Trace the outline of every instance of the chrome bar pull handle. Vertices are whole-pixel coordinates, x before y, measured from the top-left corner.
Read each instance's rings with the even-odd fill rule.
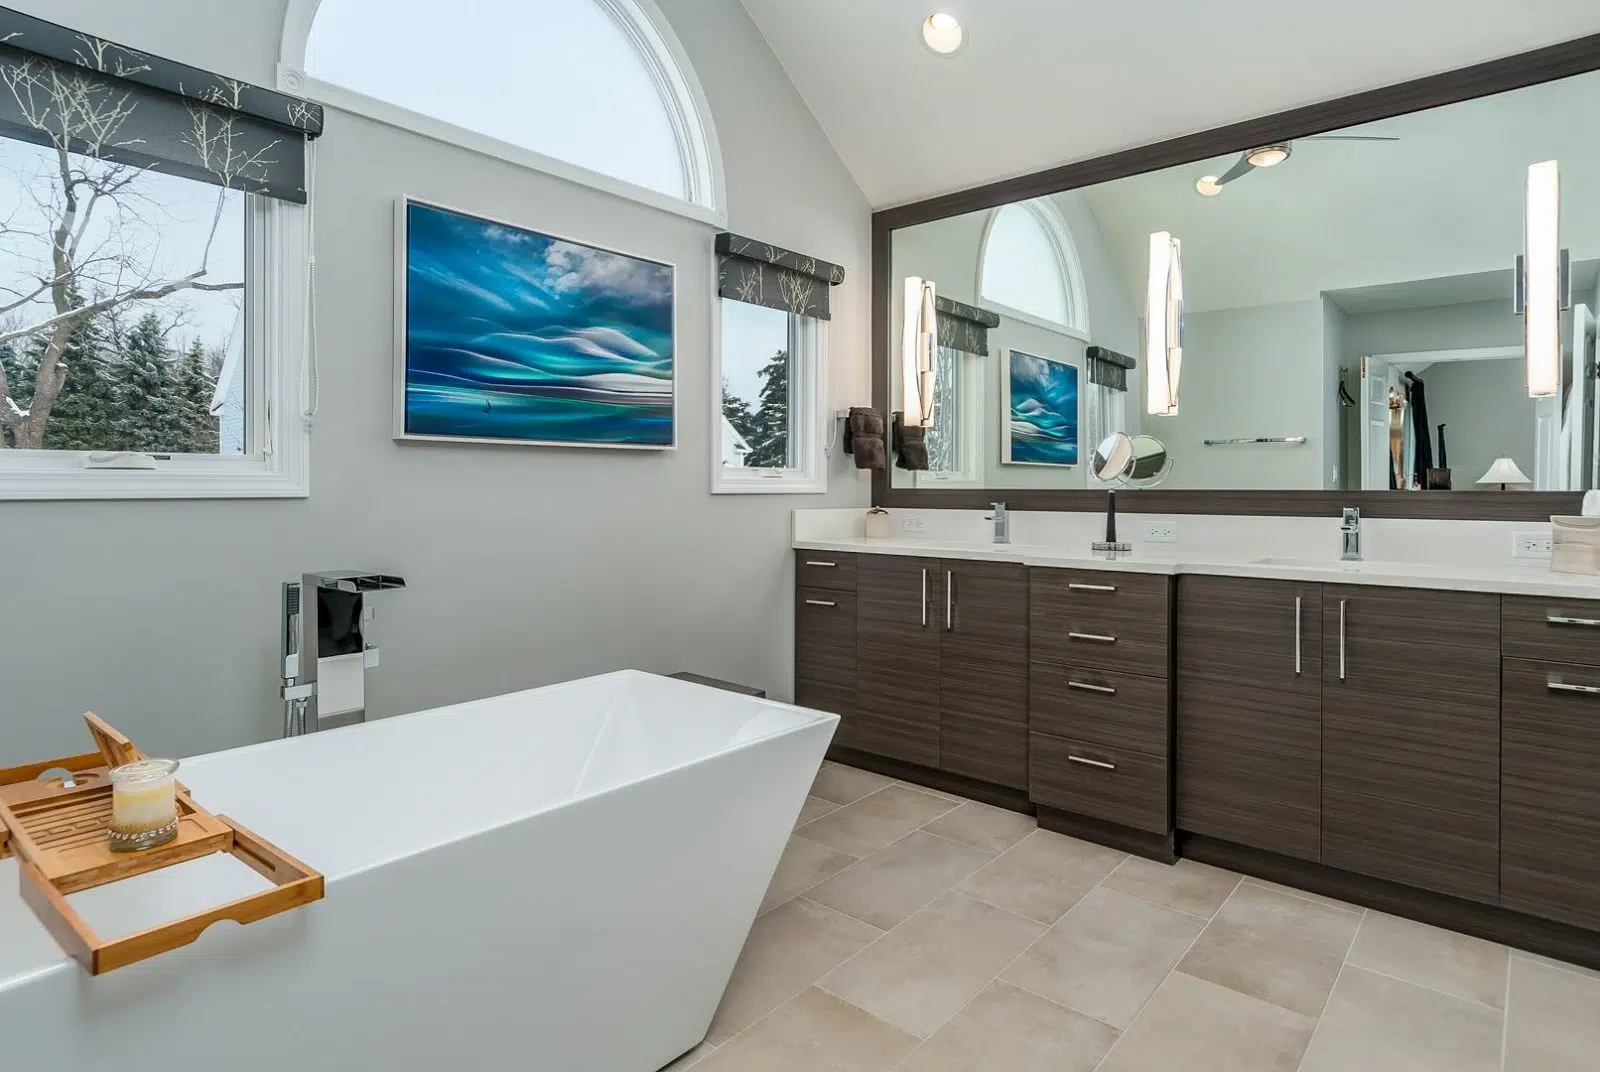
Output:
[[[1550,679],[1547,683],[1547,689],[1551,691],[1589,695],[1600,695],[1600,686],[1579,685],[1565,683]]]
[[[1094,634],[1075,632],[1069,632],[1068,637],[1074,640],[1098,643],[1110,644],[1116,642],[1117,637],[1113,635]]]
[[[924,629],[928,626],[928,570],[922,567],[921,574],[921,624]]]
[[[954,588],[953,579],[953,571],[947,569],[946,584],[946,631],[953,632],[954,628],[953,623]]]
[[[1116,771],[1116,765],[1113,763],[1106,762],[1069,754],[1067,758],[1069,762],[1104,770]]]
[[[1347,615],[1347,600],[1340,599],[1339,666],[1339,676],[1341,681],[1346,680],[1347,674],[1346,645],[1347,631],[1346,627]]]
[[[1074,681],[1069,680],[1068,685],[1069,689],[1090,692],[1107,695],[1116,695],[1117,688]]]
[[[1297,595],[1295,602],[1295,674],[1299,677],[1302,673],[1302,623],[1303,597]]]
[[[837,563],[832,561],[806,560],[804,564],[808,567],[821,568],[837,568]]]
[[[1600,619],[1588,619],[1551,614],[1547,616],[1547,624],[1555,625],[1600,628]]]
[[[835,601],[812,599],[806,599],[805,601],[806,605],[831,608],[838,606]]]
[[[1117,587],[1113,585],[1090,584],[1084,583],[1069,583],[1068,590],[1095,592],[1117,592]]]

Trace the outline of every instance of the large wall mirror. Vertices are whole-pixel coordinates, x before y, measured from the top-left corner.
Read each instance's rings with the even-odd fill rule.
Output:
[[[877,497],[890,505],[977,503],[989,494],[1097,489],[1090,463],[1095,444],[1114,431],[1152,435],[1166,443],[1174,464],[1164,489],[1225,493],[1224,502],[1317,501],[1305,494],[1412,496],[1396,513],[1418,516],[1540,516],[1570,500],[1541,496],[1513,507],[1483,496],[1600,488],[1600,421],[1596,403],[1596,319],[1600,314],[1600,69],[1296,137],[1286,136],[1159,168],[936,217],[912,205],[880,215],[905,222],[880,235],[880,347],[875,382],[893,412],[926,414],[927,469],[892,468]],[[1151,413],[1147,331],[1153,235],[1171,235],[1181,263],[1182,359],[1176,413]],[[1529,397],[1528,320],[1558,274],[1564,298],[1556,318],[1561,388],[1546,397]],[[1559,226],[1546,243],[1566,256],[1516,269],[1550,175],[1529,168],[1550,160],[1559,174]],[[932,343],[921,374],[906,362],[919,326]],[[1028,502],[1072,509],[1075,497],[1034,496]],[[1469,95],[1432,79],[1436,92]],[[934,317],[919,316],[931,290]],[[1598,66],[1600,43],[1584,43]],[[1552,375],[1535,361],[1535,381]]]

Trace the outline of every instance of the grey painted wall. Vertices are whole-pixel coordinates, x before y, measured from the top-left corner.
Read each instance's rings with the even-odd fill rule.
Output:
[[[323,397],[314,437],[313,497],[292,502],[0,503],[0,594],[0,765],[85,750],[80,712],[95,709],[155,753],[192,754],[264,739],[277,734],[278,583],[307,569],[357,567],[405,574],[412,587],[382,601],[373,637],[384,646],[384,666],[369,677],[369,710],[390,715],[622,667],[699,671],[791,694],[792,648],[789,512],[795,507],[866,505],[869,492],[843,456],[833,458],[828,496],[710,496],[711,228],[349,115],[331,112],[321,148],[318,213]],[[393,200],[405,192],[679,264],[679,451],[665,454],[396,445],[390,438]],[[845,264],[851,277],[834,296],[832,406],[866,399],[869,207],[737,0],[659,0],[699,73],[714,113],[726,165],[731,228]],[[272,85],[285,0],[17,0],[22,10],[230,75]]]
[[[1213,489],[1321,489],[1322,462],[1327,445],[1324,432],[1325,401],[1322,302],[1314,300],[1186,315],[1184,360],[1179,411],[1176,417],[1144,416],[1143,430],[1165,441],[1174,458],[1174,467],[1165,487]],[[1303,446],[1275,445],[1203,446],[1204,439],[1303,436],[1309,441]]]
[[[1510,455],[1530,478],[1534,476],[1535,444],[1535,401],[1527,396],[1524,363],[1519,359],[1452,362],[1433,365],[1420,374],[1424,380],[1430,424],[1437,451],[1437,425],[1447,423],[1446,439],[1454,489],[1476,490],[1476,481],[1497,457]]]

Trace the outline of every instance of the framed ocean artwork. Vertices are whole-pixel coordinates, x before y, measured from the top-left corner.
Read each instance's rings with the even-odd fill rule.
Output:
[[[397,345],[394,432],[396,439],[550,446],[665,450],[676,448],[675,266],[404,197],[398,205]]]
[[[1001,459],[1004,464],[1070,467],[1079,464],[1079,369],[1074,365],[1012,349],[1008,351],[1002,370],[1004,383],[1001,396],[1006,406]]]

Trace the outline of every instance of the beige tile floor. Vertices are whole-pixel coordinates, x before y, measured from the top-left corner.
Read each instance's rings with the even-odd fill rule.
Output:
[[[1041,830],[1026,817],[829,763],[817,778],[705,1044],[673,1066],[672,1072],[1340,1072],[1589,1072],[1600,1067],[1600,973],[1186,861],[1171,868]]]

